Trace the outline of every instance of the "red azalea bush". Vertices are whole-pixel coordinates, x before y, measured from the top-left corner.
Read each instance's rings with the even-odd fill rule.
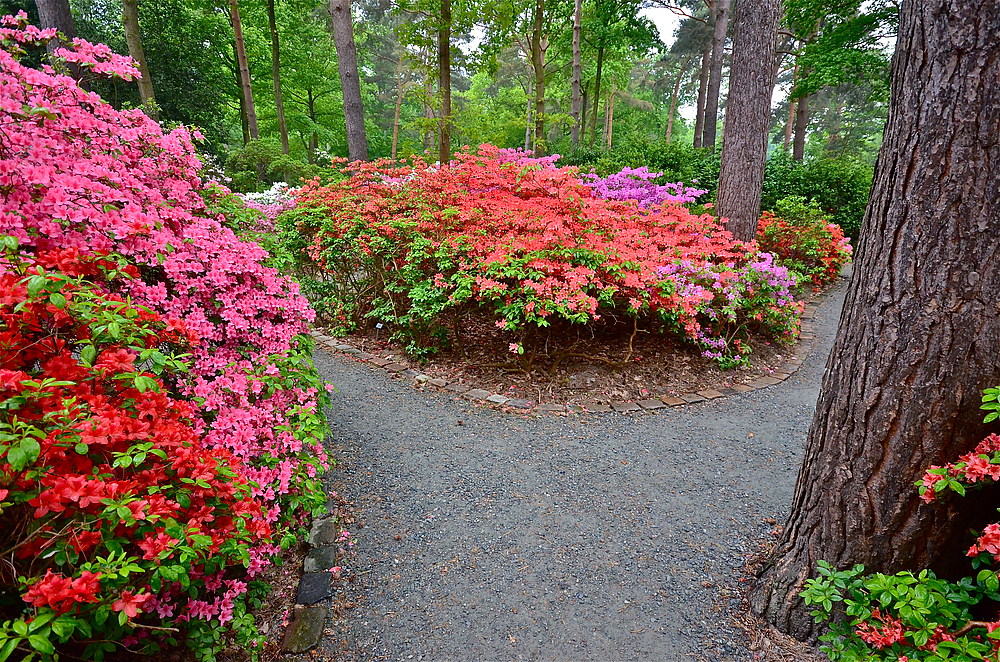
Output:
[[[55,612],[71,605],[62,598],[39,601],[38,572],[68,564],[64,577],[45,579],[54,596],[72,593],[76,581],[103,601],[125,586],[115,599],[127,615],[118,626],[141,622],[153,633],[151,614],[183,622],[191,643],[208,659],[227,630],[252,633],[252,620],[231,609],[231,600],[247,590],[237,575],[258,572],[278,550],[270,532],[289,543],[309,512],[325,501],[317,475],[327,463],[321,444],[326,428],[319,408],[325,390],[310,361],[307,328],[313,314],[295,283],[265,265],[267,252],[228,230],[218,209],[234,207],[226,190],[199,180],[200,163],[185,128],[167,131],[138,111],[118,111],[48,64],[36,71],[19,62],[26,49],[42,48],[56,33],[27,26],[24,14],[0,19],[0,232],[14,251],[0,271],[12,292],[0,304],[24,311],[17,278],[38,265],[53,273],[76,274],[76,261],[114,253],[134,278],[92,276],[94,318],[79,313],[71,326],[77,337],[51,331],[65,316],[59,291],[49,293],[51,322],[39,332],[53,354],[37,365],[19,364],[14,343],[36,331],[0,336],[0,349],[11,363],[0,370],[25,373],[39,385],[37,399],[23,402],[17,384],[4,384],[7,410],[45,409],[36,461],[49,462],[41,453],[46,443],[55,449],[97,413],[119,423],[81,446],[76,472],[116,487],[100,495],[101,506],[115,509],[89,513],[64,486],[49,496],[65,495],[73,506],[23,520],[35,543],[48,545],[34,564],[2,566],[0,592],[29,600],[0,604],[4,617],[0,653],[12,654],[8,646],[28,643],[38,650],[67,636],[112,641],[106,612],[71,628],[63,621],[41,634]],[[132,62],[101,46],[74,39],[72,46],[54,49],[56,62],[73,63],[83,75],[136,76]],[[0,489],[19,507],[56,485],[26,483],[21,473],[48,466],[21,463],[36,450],[29,440],[8,449],[0,469]],[[43,530],[51,513],[79,514],[80,522],[62,527],[87,532],[89,575],[67,555],[61,529],[50,536]],[[177,550],[185,574],[131,577],[153,560],[120,539],[133,533],[148,545]],[[164,322],[199,341],[184,349],[190,353],[183,371],[176,362],[156,365],[167,353],[143,343]],[[157,493],[178,506],[161,504],[144,480],[121,472],[136,465],[165,481]],[[116,311],[148,322],[127,344]],[[156,424],[177,432],[170,440],[149,429],[151,403],[163,407]],[[160,536],[140,501],[154,504],[156,520],[177,519]],[[61,395],[83,389],[97,400],[88,405],[64,403]],[[25,286],[30,299],[51,279],[36,272]],[[110,336],[90,357],[89,340],[106,331]],[[91,373],[106,351],[121,360]],[[169,399],[144,394],[159,390],[161,378]],[[126,386],[130,378],[135,392],[115,391],[110,386]],[[198,465],[187,475],[181,457]],[[106,455],[91,458],[89,448],[95,445]]]
[[[163,317],[106,292],[114,280],[138,276],[135,267],[84,254],[73,248],[42,251],[31,257],[19,255],[17,242],[7,237],[0,286],[0,444],[0,530],[5,531],[0,585],[18,589],[31,617],[18,616],[22,608],[0,604],[2,616],[0,660],[34,651],[44,657],[74,644],[85,659],[98,659],[121,643],[129,650],[147,652],[185,640],[207,658],[217,646],[219,626],[251,638],[254,632],[245,615],[246,572],[231,572],[251,562],[247,549],[271,542],[272,529],[238,459],[225,449],[208,447],[199,434],[192,405],[176,392],[188,368],[181,358],[191,347],[192,337],[180,319]]]
[[[830,621],[830,631],[819,638],[826,644],[820,648],[833,660],[854,661],[915,662],[919,660],[1000,660],[1000,578],[996,569],[1000,561],[1000,522],[985,527],[967,552],[978,574],[955,581],[940,579],[931,571],[901,572],[891,576],[878,573],[866,575],[862,564],[840,572],[824,561],[819,564],[818,578],[807,580],[802,596],[806,603],[817,607],[813,613],[817,622]],[[1000,481],[1000,436],[991,433],[972,451],[943,466],[931,466],[917,484],[921,500],[931,504],[941,492],[950,491],[962,495]],[[985,390],[983,409],[990,410],[985,422],[997,419],[999,387]]]
[[[364,319],[388,323],[416,354],[444,344],[450,331],[472,312],[492,316],[495,326],[510,335],[512,352],[533,354],[546,344],[540,330],[561,324],[587,324],[608,315],[678,331],[724,363],[744,362],[746,333],[758,329],[784,339],[795,338],[800,308],[787,291],[793,279],[752,246],[737,242],[709,215],[698,216],[675,204],[640,208],[635,202],[600,199],[577,176],[575,169],[511,159],[505,150],[483,145],[476,153],[463,152],[443,168],[417,160],[402,165],[383,162],[351,165],[348,180],[329,185],[307,184],[297,194],[297,207],[280,221],[286,248],[297,264],[318,309],[332,323],[346,328]]]
[[[850,241],[839,226],[830,222],[816,204],[799,197],[789,197],[778,201],[775,211],[764,211],[759,221],[757,241],[762,250],[773,253],[781,264],[800,274],[804,281],[819,285],[828,284],[837,278],[852,254]]]

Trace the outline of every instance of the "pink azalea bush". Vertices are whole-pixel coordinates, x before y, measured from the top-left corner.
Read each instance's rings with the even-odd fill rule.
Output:
[[[58,249],[121,256],[139,275],[133,279],[108,279],[109,292],[181,324],[195,339],[188,362],[190,376],[176,385],[177,392],[192,404],[191,425],[205,447],[225,452],[263,505],[259,517],[264,524],[287,528],[300,525],[307,513],[324,503],[318,475],[328,463],[321,442],[326,430],[320,407],[326,392],[310,361],[307,328],[314,315],[295,283],[264,264],[269,255],[260,247],[237,236],[218,210],[233,204],[226,189],[199,179],[200,163],[186,128],[167,131],[138,111],[118,111],[49,65],[33,70],[18,61],[25,49],[42,47],[56,32],[28,26],[25,13],[0,19],[0,235],[6,235],[24,258]],[[108,47],[77,40],[53,54],[58,61],[75,64],[83,75],[110,75],[132,80],[138,73],[130,59],[114,54]],[[267,565],[278,548],[267,541],[244,549],[244,564],[252,575]],[[216,617],[206,612],[191,615],[206,620]]]

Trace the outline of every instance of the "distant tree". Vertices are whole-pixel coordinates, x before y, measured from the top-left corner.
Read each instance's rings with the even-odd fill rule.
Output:
[[[135,61],[140,74],[137,84],[140,100],[147,114],[154,119],[159,119],[159,109],[156,102],[153,84],[143,47],[139,22],[138,0],[122,0],[123,10],[122,14],[124,31],[130,57]]]
[[[350,0],[330,0],[330,9],[334,42],[338,58],[338,71],[341,84],[349,158],[353,161],[364,161],[368,159],[368,144],[364,118],[364,109],[361,94],[359,74]]]

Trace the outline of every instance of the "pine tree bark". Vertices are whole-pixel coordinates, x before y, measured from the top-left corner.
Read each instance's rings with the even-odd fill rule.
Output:
[[[357,57],[351,11],[350,0],[330,0],[330,7],[332,30],[338,62],[338,72],[341,84],[349,158],[352,161],[368,161],[368,147],[360,85]]]
[[[582,100],[581,81],[582,73],[581,50],[582,12],[582,0],[575,0],[572,48],[572,74],[571,91],[572,97],[571,114],[572,118],[571,135],[571,143],[574,150],[579,147],[582,118]]]
[[[123,26],[130,58],[135,61],[140,74],[137,84],[140,100],[147,115],[155,120],[159,121],[159,111],[156,101],[155,94],[141,39],[138,10],[138,0],[122,0],[123,10]]]
[[[717,193],[716,209],[720,217],[727,219],[726,227],[738,240],[751,241],[755,238],[760,212],[762,191],[767,155],[767,142],[771,117],[771,99],[774,87],[773,66],[777,31],[782,9],[781,0],[740,0],[737,5],[738,19],[735,26],[729,90],[725,118],[720,175]]]
[[[241,20],[238,7],[238,0],[229,0],[230,16],[234,33],[234,41],[237,59],[240,85],[247,122],[247,131],[251,140],[259,140],[259,131],[257,118],[254,105],[252,88],[246,52]]]
[[[694,130],[693,147],[698,148],[702,147],[704,127],[706,99],[711,65],[711,43],[708,43],[703,51],[700,69],[698,95],[696,107],[695,125]]]
[[[544,0],[536,0],[533,19],[533,26],[530,49],[532,66],[534,78],[534,129],[533,152],[536,157],[544,154],[545,150],[544,119],[545,93],[544,64],[545,55],[547,48],[547,41],[543,34],[544,8]]]
[[[289,140],[284,108],[280,76],[280,52],[279,35],[276,23],[275,0],[267,0],[267,11],[272,50],[272,76],[275,99],[276,113],[283,154],[289,154]]]
[[[594,101],[590,122],[590,136],[589,145],[592,149],[596,143],[597,129],[597,122],[599,111],[599,106],[601,89],[604,54],[604,47],[599,45],[598,49],[596,69],[595,86],[593,97]]]
[[[726,40],[729,20],[730,0],[715,0],[715,25],[712,42],[712,52],[704,115],[704,125],[702,145],[714,153],[717,135],[718,116]]]
[[[439,90],[441,97],[441,113],[439,125],[439,162],[444,164],[450,161],[451,153],[451,130],[452,126],[451,95],[451,25],[452,19],[451,0],[441,0],[441,11],[438,38]]]
[[[795,100],[796,104],[795,116],[794,135],[792,145],[792,158],[796,161],[802,161],[804,158],[804,152],[807,135],[809,118],[809,96],[802,96]]]
[[[941,464],[971,450],[986,432],[979,409],[981,388],[997,384],[1000,329],[996,292],[1000,291],[1000,156],[996,134],[1000,113],[996,92],[1000,83],[1000,61],[996,51],[1000,4],[965,0],[928,0],[903,3],[893,68],[888,122],[861,234],[861,246],[809,436],[789,518],[775,550],[750,595],[754,609],[781,630],[803,639],[815,636],[815,627],[796,595],[820,559],[841,567],[862,562],[869,571],[890,573],[927,567],[947,576],[971,572],[964,552],[970,541],[969,533],[997,516],[991,499],[944,500],[931,506],[921,504],[913,484],[930,464]]]

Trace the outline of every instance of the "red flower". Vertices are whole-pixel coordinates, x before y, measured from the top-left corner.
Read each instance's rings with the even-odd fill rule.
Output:
[[[121,592],[121,597],[112,604],[112,610],[118,612],[124,611],[128,618],[133,618],[140,613],[140,607],[153,596],[149,593],[134,594],[130,591],[126,591]]]

